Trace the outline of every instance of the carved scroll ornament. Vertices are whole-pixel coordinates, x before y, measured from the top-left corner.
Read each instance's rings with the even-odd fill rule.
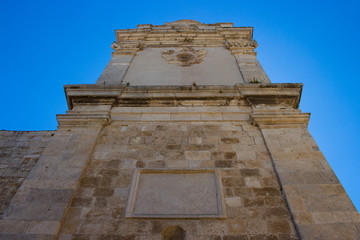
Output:
[[[174,49],[166,50],[162,51],[161,55],[167,62],[171,64],[175,64],[179,66],[186,67],[190,66],[194,64],[198,64],[202,62],[202,61],[205,57],[207,53],[208,52],[204,49],[197,49],[190,47],[183,47],[179,49]]]

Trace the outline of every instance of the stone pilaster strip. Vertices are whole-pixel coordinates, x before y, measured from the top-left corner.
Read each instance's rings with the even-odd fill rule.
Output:
[[[258,124],[269,152],[272,159],[274,168],[279,180],[283,194],[286,200],[297,230],[302,240],[314,239],[359,239],[360,216],[334,173],[308,131],[304,123],[302,128],[301,125],[307,118],[301,114],[298,117],[289,119],[289,123],[284,127],[277,126],[276,128],[270,128],[267,126],[275,126],[280,121],[281,125],[283,120],[275,117],[275,120],[269,122],[266,116],[257,119],[253,114],[252,119],[253,122],[261,122],[262,120],[267,124]]]
[[[11,201],[8,207],[1,217],[0,224],[1,234],[0,238],[9,239],[55,239],[58,231],[69,206],[89,158],[94,148],[97,137],[103,126],[101,125],[87,127],[74,127],[70,128],[64,127],[59,128],[49,142],[38,161],[20,187]]]
[[[124,77],[134,56],[136,51],[134,52],[115,52],[112,57],[110,61],[100,76],[96,83],[98,85],[121,85]]]
[[[259,62],[256,58],[256,56],[251,56],[245,55],[241,53],[235,53],[233,52],[240,71],[245,83],[260,83],[264,84],[270,83],[270,80]]]

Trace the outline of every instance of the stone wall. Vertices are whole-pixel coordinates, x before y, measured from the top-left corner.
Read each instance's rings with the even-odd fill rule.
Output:
[[[360,216],[341,184],[312,137],[306,128],[286,128],[268,129],[264,128],[262,132],[274,162],[275,167],[288,202],[298,228],[300,234],[303,239],[360,239]]]
[[[63,217],[67,210],[72,198],[80,177],[91,153],[99,131],[99,127],[93,126],[88,128],[84,127],[60,127],[49,140],[42,152],[38,157],[38,160],[27,176],[23,181],[0,218],[0,239],[38,239],[47,240],[54,239],[60,226]],[[36,150],[31,147],[31,151]]]
[[[102,130],[79,186],[60,230],[59,239],[159,239],[164,228],[171,225],[180,227],[185,230],[186,239],[298,239],[272,165],[271,161],[259,129],[245,122],[136,122],[116,121]],[[129,195],[130,184],[134,173],[134,169],[219,169],[221,173],[221,178],[225,200],[227,218],[194,219],[125,218],[125,210]]]
[[[46,145],[51,137],[54,133],[54,131],[41,131],[37,132],[33,131],[0,131],[0,215],[1,215],[20,186],[38,160]]]

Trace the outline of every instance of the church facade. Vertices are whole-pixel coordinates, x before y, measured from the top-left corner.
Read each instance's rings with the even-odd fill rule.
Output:
[[[135,29],[117,30],[111,60],[95,84],[81,85],[68,85],[64,87],[69,110],[64,114],[57,115],[59,125],[57,131],[31,132],[0,131],[1,155],[0,239],[135,239],[211,239],[215,240],[300,239],[360,239],[360,218],[359,214],[307,129],[310,114],[298,110],[302,89],[302,83],[275,84],[271,82],[256,57],[257,42],[253,38],[253,27],[234,27],[232,23],[203,24],[192,20],[182,20],[162,25],[142,24]]]

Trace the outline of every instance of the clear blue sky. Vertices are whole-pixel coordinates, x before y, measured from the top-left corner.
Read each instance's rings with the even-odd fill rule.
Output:
[[[0,97],[2,112],[0,120],[0,129],[11,130],[41,130],[56,129],[57,124],[55,115],[66,111],[67,107],[63,89],[63,84],[94,84],[111,57],[111,44],[115,39],[114,29],[136,28],[137,24],[161,24],[181,19],[193,19],[204,23],[227,22],[234,22],[235,26],[254,26],[254,37],[259,43],[257,50],[259,60],[273,83],[305,83],[300,107],[303,112],[311,112],[309,129],[354,203],[360,210],[360,142],[360,107],[357,94],[360,88],[359,66],[360,44],[359,18],[360,1],[222,1],[100,1],[24,1],[0,0],[0,76],[2,89]]]

